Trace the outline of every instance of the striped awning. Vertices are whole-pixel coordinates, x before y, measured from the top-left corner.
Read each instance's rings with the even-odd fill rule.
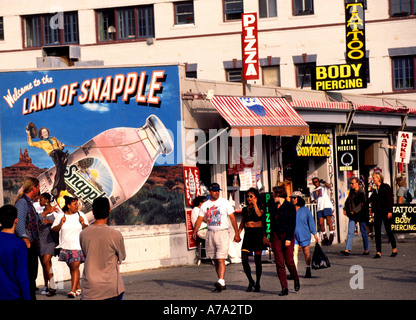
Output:
[[[311,100],[299,99],[292,99],[294,100],[290,103],[292,107],[306,108],[317,109],[329,109],[346,110],[350,110],[352,109],[352,105],[350,103],[346,102],[339,102]]]
[[[412,107],[396,106],[388,104],[380,105],[363,103],[349,102],[325,101],[314,100],[298,99],[292,99],[294,100],[290,103],[292,107],[297,108],[315,109],[324,110],[342,110],[347,111],[351,110],[367,112],[380,113],[392,113],[405,114],[407,113],[412,114],[416,114],[416,108]]]
[[[309,126],[284,98],[264,97],[242,97],[220,96],[213,96],[211,102],[221,115],[234,130],[238,130],[239,135],[244,136],[260,134],[264,135],[281,136],[297,136],[309,134]]]

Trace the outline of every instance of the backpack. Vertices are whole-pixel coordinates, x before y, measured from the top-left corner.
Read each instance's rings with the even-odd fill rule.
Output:
[[[405,196],[406,201],[410,204],[411,203],[413,198],[409,190],[407,190],[407,192]]]

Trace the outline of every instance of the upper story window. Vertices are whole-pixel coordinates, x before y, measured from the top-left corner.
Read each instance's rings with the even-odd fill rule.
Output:
[[[175,15],[175,23],[176,25],[183,24],[190,24],[194,23],[194,10],[193,1],[184,1],[182,2],[176,2],[174,3]]]
[[[137,7],[121,8],[101,10],[97,10],[98,32],[98,37],[99,41],[108,41],[125,40],[154,37],[155,36],[154,27],[154,18],[153,5],[148,6],[141,6]]]
[[[224,4],[224,13],[225,21],[237,20],[241,20],[241,14],[244,13],[243,2],[243,0],[223,0]]]
[[[0,17],[0,41],[4,40],[4,30],[3,17]]]
[[[399,17],[404,16],[415,15],[416,13],[416,0],[390,0],[390,16],[393,17]]]
[[[312,83],[311,84],[312,78],[312,70],[316,67],[316,63],[312,63],[307,63],[297,64],[296,66],[297,86],[302,88],[305,87],[310,87]]]
[[[24,16],[25,34],[25,43],[26,47],[38,47],[52,45],[73,44],[79,42],[78,21],[78,17],[77,12],[67,12],[60,14],[51,14],[28,16]]]
[[[416,56],[406,56],[404,57],[395,57],[392,59],[393,67],[393,90],[407,90],[411,89],[411,90],[415,89],[415,62]]]
[[[313,0],[293,0],[293,14],[296,15],[310,15],[314,14],[314,9]]]
[[[277,16],[277,0],[259,0],[259,16],[260,18],[275,17]]]

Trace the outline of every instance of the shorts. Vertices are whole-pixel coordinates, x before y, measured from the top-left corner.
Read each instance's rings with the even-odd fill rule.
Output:
[[[62,261],[67,263],[68,267],[71,263],[78,261],[84,262],[85,260],[85,258],[82,250],[73,250],[61,249],[59,256],[58,261]]]
[[[295,236],[295,245],[298,245],[303,248],[304,247],[309,246],[311,244],[311,240],[310,239],[298,242],[298,241]]]
[[[206,257],[212,259],[228,259],[229,244],[230,240],[229,238],[228,229],[224,230],[208,230],[206,242],[205,247],[206,253]]]
[[[323,218],[327,216],[332,216],[332,209],[330,208],[324,208],[326,209],[317,212],[317,216],[318,220],[319,218]]]

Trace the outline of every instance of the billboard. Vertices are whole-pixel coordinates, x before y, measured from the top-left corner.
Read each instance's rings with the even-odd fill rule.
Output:
[[[91,203],[98,196],[108,197],[113,211],[113,224],[154,224],[184,221],[184,193],[183,178],[181,135],[181,107],[178,66],[93,68],[6,72],[0,73],[1,117],[1,146],[3,170],[4,203],[12,203],[24,178],[28,176],[37,177],[40,181],[41,192],[51,193],[60,205],[65,195],[70,195],[79,199],[82,205],[81,211],[91,216]]]

